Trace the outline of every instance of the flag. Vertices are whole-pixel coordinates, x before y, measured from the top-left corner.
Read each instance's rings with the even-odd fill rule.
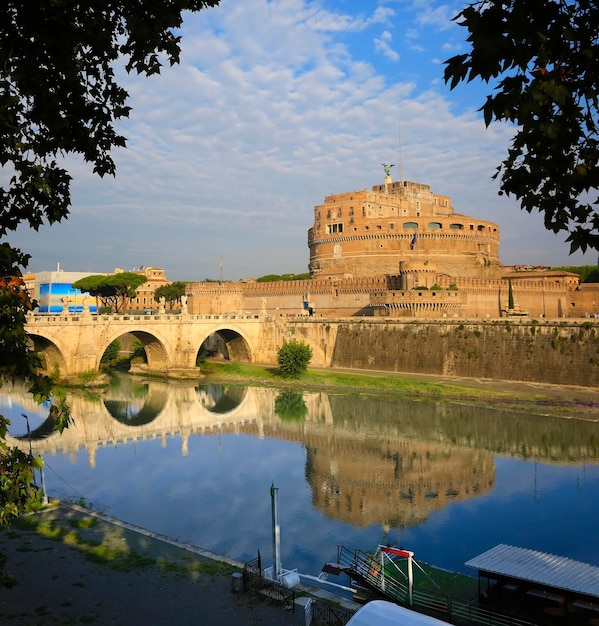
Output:
[[[410,250],[413,250],[415,246],[417,239],[417,234],[414,234],[414,235],[410,243]]]

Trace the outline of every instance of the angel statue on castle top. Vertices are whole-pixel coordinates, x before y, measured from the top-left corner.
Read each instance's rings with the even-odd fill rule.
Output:
[[[394,165],[392,164],[382,163],[385,173],[386,176],[390,176],[390,171],[393,166],[394,168]]]

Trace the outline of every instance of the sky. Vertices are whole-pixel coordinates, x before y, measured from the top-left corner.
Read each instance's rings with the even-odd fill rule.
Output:
[[[131,115],[117,126],[127,140],[127,148],[113,151],[117,177],[100,179],[79,159],[68,160],[72,181],[72,209],[68,221],[35,232],[20,228],[9,241],[32,255],[29,271],[61,270],[99,273],[153,266],[165,268],[167,279],[197,281],[207,278],[231,280],[275,274],[308,272],[307,232],[313,222],[313,210],[327,195],[372,187],[384,181],[383,163],[394,164],[392,178],[428,184],[434,193],[451,196],[455,212],[497,223],[501,234],[500,259],[504,265],[596,265],[597,253],[570,255],[565,236],[546,232],[541,214],[527,214],[513,200],[497,195],[498,183],[491,178],[506,153],[514,129],[499,123],[486,128],[478,110],[490,88],[473,82],[450,91],[443,79],[444,60],[467,50],[465,29],[451,21],[468,2],[459,0],[222,0],[219,7],[184,16],[181,63],[149,78],[117,71],[130,95]]]

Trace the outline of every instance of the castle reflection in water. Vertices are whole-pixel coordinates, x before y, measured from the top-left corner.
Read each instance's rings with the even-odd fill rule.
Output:
[[[159,438],[165,447],[168,439],[181,440],[181,454],[187,455],[191,436],[242,434],[298,443],[305,447],[305,477],[311,490],[313,506],[329,518],[358,527],[380,524],[385,528],[404,528],[423,523],[432,512],[445,508],[449,503],[475,498],[489,492],[495,484],[495,455],[554,463],[598,462],[599,444],[597,424],[515,413],[441,402],[404,400],[388,397],[285,391],[268,388],[164,382],[141,382],[124,375],[110,389],[97,395],[73,391],[68,400],[74,417],[74,424],[60,435],[52,430],[52,424],[44,420],[44,407],[37,407],[21,383],[2,388],[2,412],[10,414],[10,406],[21,406],[31,418],[32,451],[47,458],[65,453],[73,457],[85,450],[90,467],[95,467],[97,451],[110,446],[125,446]],[[24,424],[14,417],[10,444],[29,449]]]

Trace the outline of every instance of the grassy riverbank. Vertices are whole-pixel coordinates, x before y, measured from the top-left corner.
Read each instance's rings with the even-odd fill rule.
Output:
[[[329,392],[364,394],[387,394],[408,397],[481,404],[543,414],[558,415],[571,418],[599,421],[599,390],[521,382],[442,377],[441,376],[400,373],[340,370],[311,368],[297,380],[281,378],[276,367],[237,363],[207,362],[200,367],[208,382],[223,382],[237,384],[252,384],[313,390],[323,389]]]

